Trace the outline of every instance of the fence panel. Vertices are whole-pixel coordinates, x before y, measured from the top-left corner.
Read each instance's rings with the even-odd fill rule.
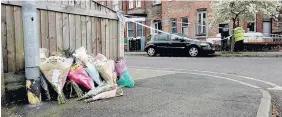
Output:
[[[59,50],[71,48],[74,49],[84,46],[87,50],[89,54],[95,54],[101,53],[107,56],[112,58],[118,56],[118,53],[114,53],[116,48],[119,46],[116,40],[119,38],[117,38],[118,30],[114,27],[118,26],[117,16],[116,16],[115,12],[103,6],[98,3],[91,0],[83,0],[85,1],[77,0],[72,0],[70,1],[60,1],[54,2],[40,1],[36,2],[38,23],[38,37],[40,47],[45,48],[49,50],[49,55],[57,55],[61,52]],[[21,9],[22,3],[21,1],[1,1],[1,14],[1,32],[3,60],[3,68],[5,73],[12,72],[18,72],[24,70],[24,60],[23,37],[22,17],[22,13]]]

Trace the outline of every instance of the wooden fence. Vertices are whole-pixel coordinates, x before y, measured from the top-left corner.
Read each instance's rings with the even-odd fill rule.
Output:
[[[36,2],[38,26],[38,37],[40,48],[47,48],[49,51],[49,55],[56,55],[59,51],[59,49],[76,48],[83,46],[87,49],[88,52],[95,55],[101,53],[110,58],[118,57],[120,52],[119,25],[115,12],[93,1],[89,0],[81,1],[82,0],[74,1],[68,1],[64,0],[62,1],[44,1]],[[24,71],[24,58],[23,35],[22,13],[20,1],[1,1],[1,25],[2,23],[1,32],[2,45],[3,68],[5,73],[12,72]]]

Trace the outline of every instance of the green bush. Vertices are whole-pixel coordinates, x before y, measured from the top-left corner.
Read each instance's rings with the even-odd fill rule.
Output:
[[[151,35],[150,35],[146,37],[146,40],[147,42],[151,40]]]

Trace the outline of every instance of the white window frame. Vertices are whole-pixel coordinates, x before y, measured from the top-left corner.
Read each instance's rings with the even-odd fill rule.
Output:
[[[176,28],[176,32],[174,33],[177,33],[177,23],[177,18],[170,18],[170,32],[172,33],[173,30],[171,29]],[[175,23],[176,25],[175,27],[172,27],[172,23]],[[172,19],[175,19],[175,21],[172,21]]]
[[[157,29],[158,29],[159,25],[158,27],[158,22],[155,22],[154,24],[154,28]],[[158,34],[158,31],[156,30],[153,31],[154,34]]]
[[[128,22],[127,25],[127,38],[131,38],[134,37],[134,23],[132,22]],[[129,37],[129,23],[132,23],[132,30],[133,36],[131,37]]]
[[[151,21],[151,27],[155,29],[159,29],[159,27],[162,26],[158,24],[162,22],[161,21],[157,19],[155,19]],[[151,34],[158,34],[159,32],[159,31],[151,29]]]
[[[153,5],[156,5],[161,4],[161,0],[154,0],[153,3]]]
[[[198,11],[197,14],[197,34],[205,34],[206,35],[207,33],[207,24],[206,20],[207,18],[207,11]],[[203,21],[204,17],[203,19],[204,14],[203,16],[204,13],[206,16],[205,21],[205,25],[203,25],[204,19]],[[201,14],[201,17],[200,18],[203,20],[200,20],[200,25],[198,21],[199,21],[199,15],[199,14]],[[199,24],[201,28],[200,32],[198,32],[199,30],[198,31]],[[205,33],[204,32],[205,29]]]
[[[247,28],[247,32],[256,32],[256,21],[249,21],[248,20],[247,25],[250,23],[254,23],[254,31],[250,31],[248,27]]]
[[[189,21],[187,16],[185,17],[181,17],[181,32],[183,35],[183,27],[186,27],[187,28],[187,32],[186,32],[188,36],[189,28],[188,27],[189,23],[188,25]],[[183,26],[183,22],[184,24],[183,19],[183,18],[187,18],[187,26]]]
[[[129,0],[128,3],[128,7],[129,9],[133,9],[134,5],[133,6],[134,2],[133,0]]]
[[[139,8],[143,5],[140,4],[142,4],[141,0],[136,0],[136,8]]]
[[[142,26],[138,24],[136,24],[136,33],[136,37],[143,37],[143,26]],[[140,26],[141,26],[141,36],[138,36],[138,28],[137,27]],[[142,24],[144,23],[142,22],[138,22]]]
[[[248,26],[248,22],[249,23],[253,22],[254,24],[254,31],[249,31],[249,28],[247,26],[247,32],[256,32],[256,13],[254,16],[254,21],[248,21],[247,24]]]

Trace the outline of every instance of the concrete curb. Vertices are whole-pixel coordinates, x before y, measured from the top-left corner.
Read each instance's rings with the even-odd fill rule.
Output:
[[[257,116],[255,117],[272,117],[272,109],[271,96],[268,91],[267,91],[263,89],[259,89],[262,93],[263,97],[261,98],[261,102],[259,106],[259,108],[257,112]]]
[[[212,57],[282,57],[282,52],[278,54],[274,54],[260,53],[250,53],[234,54],[221,54],[217,53]],[[147,53],[142,52],[138,52],[130,53],[132,52],[127,52],[126,51],[125,56],[148,56]]]
[[[125,54],[124,52],[125,56],[147,56],[147,53],[143,52],[125,52]]]

